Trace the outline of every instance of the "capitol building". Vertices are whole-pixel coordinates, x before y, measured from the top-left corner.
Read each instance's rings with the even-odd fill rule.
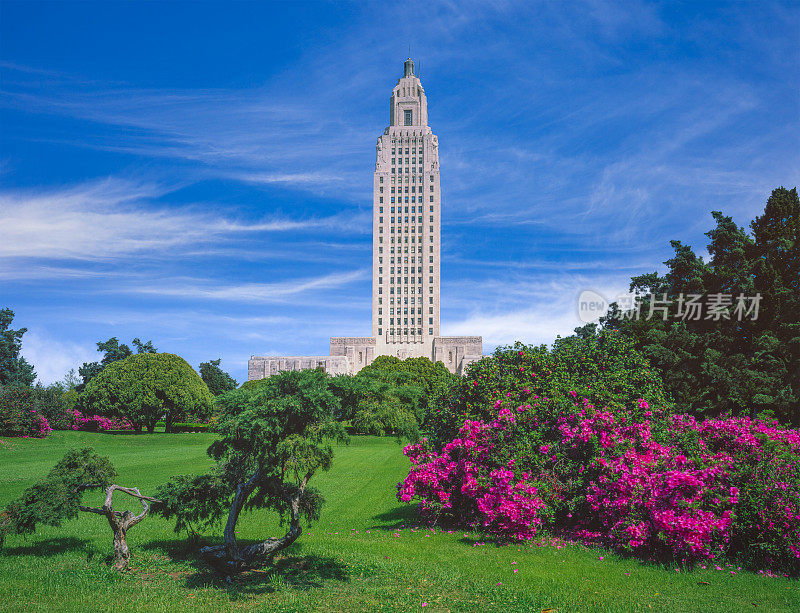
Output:
[[[402,358],[423,357],[442,362],[452,373],[463,374],[467,365],[483,357],[481,336],[440,337],[441,196],[438,139],[428,125],[427,99],[411,58],[404,62],[403,74],[391,92],[389,125],[377,139],[375,169],[373,177],[372,335],[364,337],[331,337],[329,356],[252,356],[249,361],[248,380],[260,379],[282,371],[320,367],[332,374],[354,374],[383,354]]]

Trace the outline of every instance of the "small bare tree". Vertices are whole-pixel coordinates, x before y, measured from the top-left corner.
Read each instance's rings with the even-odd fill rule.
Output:
[[[99,456],[90,447],[78,450],[70,450],[56,465],[46,477],[25,491],[20,498],[7,506],[0,516],[0,548],[7,533],[24,534],[34,533],[37,525],[60,526],[63,521],[76,518],[80,510],[105,516],[113,532],[113,566],[119,570],[126,568],[130,559],[130,552],[126,540],[128,530],[146,517],[150,509],[149,503],[159,503],[157,499],[141,495],[138,489],[125,487],[111,483],[116,476],[116,471],[108,458]],[[114,511],[112,504],[113,493],[118,490],[139,499],[143,507],[142,512],[137,515],[130,511]],[[88,489],[105,489],[106,498],[101,508],[81,505],[83,494]]]
[[[102,507],[98,508],[79,505],[79,510],[98,514],[105,516],[113,532],[113,557],[114,567],[119,570],[126,568],[130,559],[130,552],[126,540],[127,531],[146,517],[150,509],[148,502],[159,503],[158,499],[142,496],[137,488],[129,488],[113,484],[105,488],[106,496],[105,501]],[[112,499],[114,491],[120,491],[139,499],[143,508],[142,512],[137,515],[128,510],[121,512],[113,510]],[[85,488],[100,487],[93,484]]]

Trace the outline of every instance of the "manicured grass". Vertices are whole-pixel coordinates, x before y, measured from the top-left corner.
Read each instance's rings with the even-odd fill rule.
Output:
[[[404,476],[408,464],[395,440],[355,436],[349,446],[338,449],[332,470],[312,480],[328,500],[320,522],[305,531],[296,544],[270,568],[244,575],[229,585],[218,579],[186,550],[183,536],[174,535],[168,523],[152,516],[131,530],[128,540],[133,552],[131,570],[120,575],[105,565],[112,537],[103,517],[87,514],[58,528],[44,528],[28,539],[10,536],[0,557],[0,609],[13,610],[215,611],[220,610],[301,611],[539,611],[550,608],[566,611],[800,611],[800,592],[797,581],[770,578],[732,569],[678,572],[580,546],[552,547],[475,545],[477,535],[461,531],[451,534],[398,527],[415,523],[413,510],[394,500],[395,484]],[[147,495],[173,474],[204,472],[211,463],[204,451],[214,436],[207,434],[114,435],[76,432],[56,432],[46,439],[5,439],[0,446],[0,505],[4,505],[47,472],[68,448],[88,445],[111,457],[120,474],[118,483],[139,487]],[[246,540],[277,533],[277,523],[267,511],[244,515],[239,536]]]

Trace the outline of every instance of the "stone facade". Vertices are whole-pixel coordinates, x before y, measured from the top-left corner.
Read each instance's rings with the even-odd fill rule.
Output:
[[[330,340],[330,356],[345,357],[349,365],[348,373],[353,374],[372,362],[376,356],[376,339],[373,337],[332,337]]]
[[[433,349],[431,359],[433,362],[440,361],[452,372],[464,375],[465,370],[468,365],[482,358],[482,337],[478,336],[471,337],[437,337],[433,339]]]
[[[404,62],[403,74],[391,92],[389,125],[377,140],[375,169],[373,177],[373,252],[372,337],[331,337],[330,356],[250,357],[248,380],[266,377],[281,371],[320,367],[333,374],[354,374],[381,355],[392,355],[400,358],[423,357],[442,362],[451,372],[463,374],[468,365],[482,357],[482,337],[440,337],[441,193],[437,137],[428,125],[427,97],[411,60]]]
[[[248,363],[248,380],[262,379],[279,372],[319,368],[332,375],[347,374],[351,372],[350,365],[346,356],[251,356]]]
[[[439,336],[440,286],[441,204],[438,140],[427,124],[427,97],[419,79],[414,73],[413,60],[405,61],[403,74],[391,93],[389,125],[378,139],[373,186],[373,273],[372,334],[376,337],[379,355],[409,352],[414,356],[432,356],[433,338]]]

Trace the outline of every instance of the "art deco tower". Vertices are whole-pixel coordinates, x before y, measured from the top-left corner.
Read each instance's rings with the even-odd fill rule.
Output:
[[[248,380],[258,379],[287,370],[321,368],[332,374],[355,374],[380,355],[391,355],[399,358],[422,357],[441,362],[452,372],[463,375],[468,365],[482,358],[482,338],[478,336],[440,337],[440,261],[441,205],[438,140],[428,126],[426,95],[414,68],[411,58],[405,60],[403,74],[391,92],[389,125],[378,139],[373,185],[373,246],[372,335],[368,337],[330,337],[330,356],[250,356]]]
[[[428,125],[427,98],[411,59],[406,59],[403,74],[391,92],[389,125],[377,141],[377,154],[373,186],[373,282],[372,333],[376,338],[376,353],[406,356],[431,356],[433,339],[439,335],[440,291],[440,211],[441,199],[438,148],[438,140]]]

